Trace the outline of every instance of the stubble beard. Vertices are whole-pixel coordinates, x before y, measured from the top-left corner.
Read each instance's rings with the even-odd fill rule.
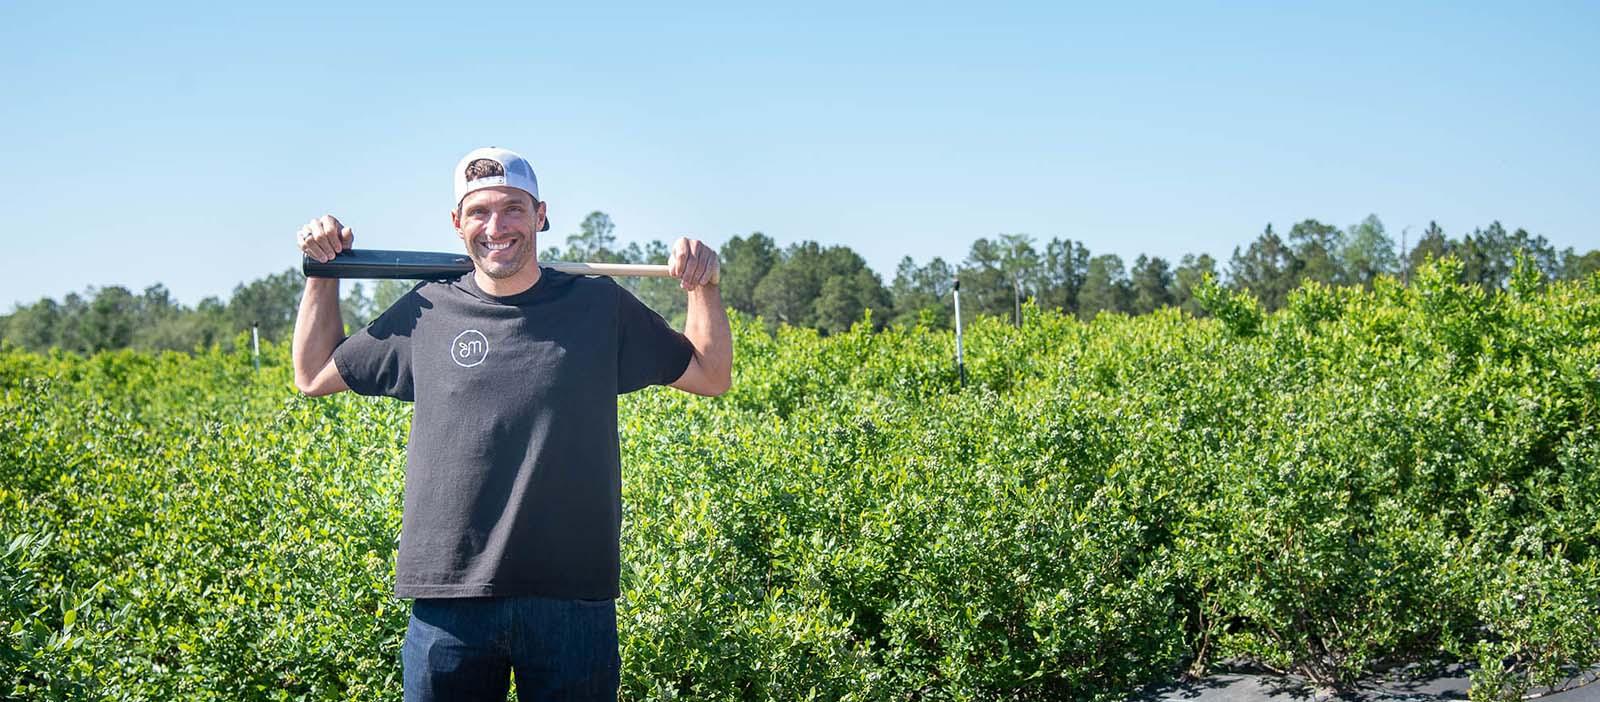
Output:
[[[516,246],[518,250],[514,258],[508,261],[493,262],[478,254],[478,245],[475,241],[467,245],[468,254],[477,268],[490,278],[498,280],[513,277],[525,269],[532,257],[531,253],[534,245],[530,237],[523,237]]]

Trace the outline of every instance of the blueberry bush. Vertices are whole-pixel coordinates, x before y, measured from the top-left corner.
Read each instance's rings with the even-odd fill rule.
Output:
[[[1214,316],[1202,319],[1171,309],[1136,317],[1105,314],[1088,323],[1027,307],[1021,327],[983,318],[967,328],[968,385],[958,386],[951,333],[915,326],[874,332],[869,322],[833,336],[736,317],[736,386],[714,401],[656,388],[621,398],[625,515],[620,620],[624,700],[994,700],[1124,699],[1142,687],[1244,661],[1342,687],[1393,664],[1447,660],[1469,664],[1476,699],[1513,698],[1600,661],[1600,278],[1547,284],[1525,265],[1502,293],[1456,284],[1455,261],[1428,266],[1407,287],[1382,278],[1371,291],[1305,285],[1272,315],[1248,296],[1213,287],[1199,294]],[[0,350],[0,698],[40,700],[392,700],[409,604],[390,596],[410,407],[351,395],[307,400],[292,389],[286,348],[272,346],[256,371],[248,354],[110,352],[88,357]]]

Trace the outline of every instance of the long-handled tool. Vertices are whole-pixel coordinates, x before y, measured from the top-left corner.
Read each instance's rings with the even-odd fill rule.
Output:
[[[473,270],[473,261],[467,255],[432,252],[362,249],[342,251],[326,263],[305,256],[302,269],[307,277],[351,279],[386,279],[441,280],[453,279]],[[564,262],[540,261],[539,266],[577,275],[671,277],[667,265]]]

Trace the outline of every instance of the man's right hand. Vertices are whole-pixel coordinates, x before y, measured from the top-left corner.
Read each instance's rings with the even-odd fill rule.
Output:
[[[308,278],[296,318],[292,344],[292,359],[296,387],[309,396],[319,396],[348,389],[332,360],[333,350],[343,338],[343,326],[339,306],[339,281],[335,278]],[[351,248],[354,233],[330,214],[307,222],[296,234],[298,248],[308,257],[325,263],[339,252]]]
[[[322,263],[329,261],[338,253],[351,248],[353,241],[353,230],[343,225],[330,214],[312,220],[298,230],[297,235],[298,246],[305,255]]]

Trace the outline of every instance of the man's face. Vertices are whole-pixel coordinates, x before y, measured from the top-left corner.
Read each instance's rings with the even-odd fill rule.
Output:
[[[499,279],[508,278],[523,270],[536,256],[536,232],[541,225],[545,214],[545,203],[536,203],[528,193],[518,189],[506,187],[492,187],[471,192],[462,200],[459,210],[452,212],[452,221],[475,265],[489,277]]]

